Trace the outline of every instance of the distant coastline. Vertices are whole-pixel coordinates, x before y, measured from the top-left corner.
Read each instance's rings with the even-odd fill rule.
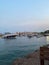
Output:
[[[30,38],[36,36],[37,37],[48,36],[49,36],[49,30],[47,30],[43,32],[14,32],[16,33],[5,32],[4,34],[0,33],[0,37],[2,38],[2,36],[10,34],[15,34],[17,36],[26,36]]]

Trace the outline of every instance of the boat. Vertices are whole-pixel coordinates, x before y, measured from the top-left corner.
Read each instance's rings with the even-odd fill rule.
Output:
[[[2,38],[7,39],[12,39],[16,38],[17,35],[15,34],[6,34],[8,35],[3,35]]]
[[[43,35],[39,34],[35,36],[38,38],[43,37]]]
[[[32,38],[32,35],[27,35],[28,38]]]

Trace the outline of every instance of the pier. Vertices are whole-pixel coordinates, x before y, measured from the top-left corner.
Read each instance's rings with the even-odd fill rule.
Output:
[[[40,47],[40,65],[46,65],[44,64],[48,65],[49,63],[48,64],[49,61],[49,45],[45,45],[47,46]],[[45,60],[48,61],[47,63],[44,62]]]

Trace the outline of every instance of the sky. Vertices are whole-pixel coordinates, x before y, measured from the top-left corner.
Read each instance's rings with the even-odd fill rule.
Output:
[[[49,29],[49,0],[0,0],[0,32],[28,32],[26,31],[31,32],[39,32],[44,31]]]

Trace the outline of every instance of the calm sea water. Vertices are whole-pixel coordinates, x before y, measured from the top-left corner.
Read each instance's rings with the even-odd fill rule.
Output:
[[[34,37],[32,38],[22,37],[18,37],[15,39],[0,39],[0,65],[12,65],[12,63],[14,60],[15,59],[25,56],[25,55],[34,51],[38,49],[39,49],[39,47],[44,45],[48,43],[47,38],[45,37],[38,38]]]

